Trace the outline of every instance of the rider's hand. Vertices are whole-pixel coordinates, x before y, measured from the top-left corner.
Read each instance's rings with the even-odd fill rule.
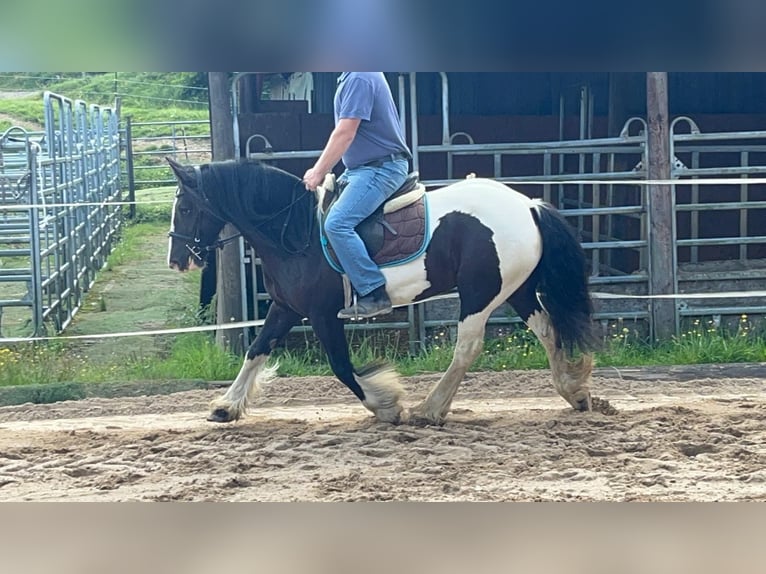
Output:
[[[322,184],[324,180],[325,174],[319,171],[314,168],[311,168],[304,173],[303,180],[307,189],[312,191],[316,191],[317,187]]]

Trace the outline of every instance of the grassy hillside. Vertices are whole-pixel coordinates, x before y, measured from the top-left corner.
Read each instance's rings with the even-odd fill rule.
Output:
[[[205,73],[191,72],[160,73],[156,72],[131,72],[67,73],[53,72],[9,73],[0,73],[0,133],[12,125],[19,125],[32,129],[43,126],[42,92],[49,90],[74,100],[80,99],[90,103],[108,106],[114,105],[115,98],[119,97],[122,103],[122,116],[131,115],[135,121],[208,120],[207,86]]]
[[[68,73],[49,72],[29,73],[14,73],[2,72],[0,76],[0,92],[41,92],[45,90],[53,91],[74,99],[82,99],[92,103],[109,104],[119,95],[127,105],[133,105],[141,101],[145,108],[151,101],[156,108],[172,106],[196,108],[207,105],[207,82],[206,73],[192,72],[174,72],[170,73],[148,72],[128,72]]]

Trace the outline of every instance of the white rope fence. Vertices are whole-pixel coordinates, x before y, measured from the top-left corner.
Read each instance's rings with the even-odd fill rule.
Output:
[[[651,186],[667,185],[676,186],[715,185],[749,185],[766,184],[766,178],[753,178],[730,177],[726,178],[674,179],[666,180],[648,180],[644,179],[628,180],[602,179],[532,180],[515,179],[502,181],[509,184],[524,185],[620,185]],[[155,200],[115,201],[64,203],[25,204],[0,205],[0,211],[6,211],[24,209],[63,208],[89,206],[120,206],[160,204],[172,204],[174,199],[159,199]]]
[[[234,322],[225,324],[163,329],[156,330],[136,331],[82,335],[66,335],[31,337],[27,338],[21,337],[0,338],[0,343],[37,342],[55,340],[87,340],[106,339],[126,337],[151,336],[204,332],[245,328],[263,326],[264,320]]]
[[[67,335],[32,337],[16,337],[0,338],[0,343],[40,342],[54,340],[92,340],[128,337],[169,335],[226,330],[232,330],[264,326],[264,320],[254,320],[221,324],[151,330],[81,335]],[[668,299],[717,299],[740,298],[766,298],[766,289],[757,291],[741,291],[706,293],[669,294],[661,295],[628,295],[600,292],[592,292],[591,297],[595,299],[640,299],[645,300]],[[440,295],[416,302],[419,304],[457,297],[456,292]],[[395,306],[404,308],[410,304]]]

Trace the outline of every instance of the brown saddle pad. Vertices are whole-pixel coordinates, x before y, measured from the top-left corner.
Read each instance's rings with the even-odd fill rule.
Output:
[[[406,263],[419,256],[424,252],[430,238],[428,232],[428,214],[427,193],[413,203],[392,213],[384,214],[382,207],[359,225],[356,229],[366,246],[368,253],[376,264],[382,268]],[[323,222],[320,228],[323,249],[328,261],[335,270],[342,273],[342,268],[325,234]]]

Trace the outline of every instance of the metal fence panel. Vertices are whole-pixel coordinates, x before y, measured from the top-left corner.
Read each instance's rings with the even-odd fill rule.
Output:
[[[188,121],[130,122],[131,175],[136,189],[175,185],[175,177],[167,164],[164,160],[165,156],[170,156],[183,163],[196,164],[206,163],[212,160],[212,149],[208,120],[186,120]]]
[[[752,178],[763,178],[766,173],[766,131],[719,133],[702,133],[694,121],[686,117],[679,117],[671,125],[670,148],[673,160],[672,177],[682,183],[674,186],[676,218],[676,253],[678,292],[766,291],[766,183],[747,183]],[[754,297],[749,299],[679,300],[678,308],[681,316],[712,316],[766,313],[766,297]],[[713,180],[724,178],[729,181],[718,183]],[[706,185],[693,183],[705,179]],[[731,183],[738,178],[742,183]]]
[[[59,332],[66,327],[82,304],[83,296],[93,284],[96,272],[105,264],[121,222],[122,207],[106,204],[121,200],[119,159],[120,141],[118,118],[112,110],[46,92],[43,98],[45,129],[44,134],[29,134],[14,128],[0,138],[0,198],[3,210],[0,214],[0,257],[4,257],[0,269],[0,336],[35,336],[49,330]]]
[[[590,283],[602,290],[642,295],[648,294],[646,195],[645,186],[626,183],[645,180],[646,130],[637,135],[629,135],[627,129],[634,120],[630,120],[620,137],[591,140],[495,144],[456,144],[422,145],[417,148],[419,157],[434,155],[444,159],[448,168],[445,179],[423,181],[430,190],[457,181],[453,169],[456,158],[492,158],[493,172],[479,175],[492,177],[532,197],[539,197],[554,204],[579,232],[590,262]],[[422,345],[431,331],[453,329],[457,321],[457,300],[448,298],[410,306],[405,313],[373,324],[374,328],[407,329],[416,346]],[[597,305],[596,318],[601,320],[624,319],[647,319],[648,303],[635,299],[621,301],[609,300]],[[245,299],[252,299],[251,315],[258,319],[264,315],[268,294],[257,279],[258,271],[251,268],[252,262],[258,265],[257,255],[250,253],[244,264],[244,272],[250,274],[257,288],[243,294]],[[247,157],[269,162],[319,156],[320,151],[282,152],[251,152],[250,141],[261,136],[255,135],[248,140]],[[519,322],[512,309],[505,304],[493,314],[489,324],[500,328]],[[349,325],[350,329],[371,328],[365,325]],[[519,165],[525,166],[526,172],[518,173]]]

